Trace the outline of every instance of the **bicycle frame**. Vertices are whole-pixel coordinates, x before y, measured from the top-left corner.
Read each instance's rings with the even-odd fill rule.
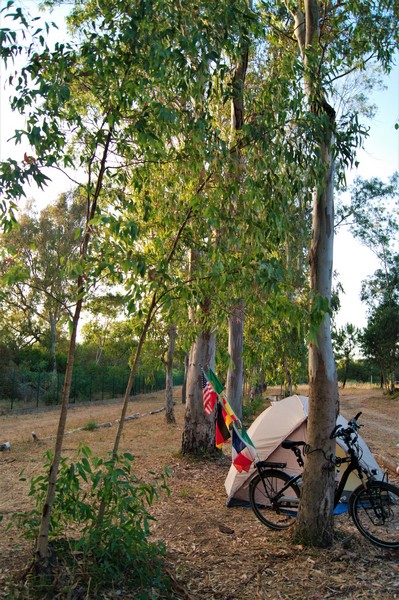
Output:
[[[336,459],[336,466],[339,466],[344,463],[348,463],[348,465],[343,472],[338,485],[336,488],[334,496],[334,509],[339,504],[349,477],[353,471],[357,471],[361,484],[365,487],[363,471],[354,450],[350,447],[348,447],[348,457]],[[269,469],[284,470],[286,467],[286,463],[276,463],[265,461],[259,461],[255,465],[259,474],[263,482],[262,469]],[[270,498],[270,501],[277,500],[283,496],[285,491],[293,484],[300,485],[303,474],[293,475],[279,491],[275,498]],[[367,475],[367,479],[369,480],[373,478],[372,475]]]
[[[359,461],[354,452],[352,448],[348,448],[349,457],[337,459],[339,460],[336,463],[337,466],[344,463],[348,463],[348,465],[342,474],[341,478],[337,487],[336,488],[334,498],[334,508],[338,505],[342,496],[347,482],[349,477],[352,472],[357,471],[359,478],[361,482],[361,485],[365,486],[363,472],[359,464]]]

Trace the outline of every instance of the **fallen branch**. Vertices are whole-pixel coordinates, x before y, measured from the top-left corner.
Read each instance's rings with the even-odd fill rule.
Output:
[[[103,428],[112,427],[112,422],[104,422],[106,423],[98,424],[93,424],[93,429]],[[84,428],[78,428],[81,429],[86,429],[86,427],[82,427]]]
[[[135,413],[129,416],[125,417],[124,421],[132,420],[156,414],[162,412],[167,408],[163,407],[147,413]],[[32,432],[32,436],[35,443],[40,443],[46,440],[54,439],[57,436],[53,435],[47,436],[43,438],[39,438],[35,432]],[[105,422],[107,423],[95,424],[90,426],[90,430],[95,430],[93,429],[112,427],[113,423],[111,422]],[[68,431],[66,431],[64,435],[70,435],[77,432],[82,431],[88,431],[88,425]],[[6,444],[0,445],[0,450],[10,449],[8,441]],[[119,423],[121,421],[117,418],[114,423]],[[7,444],[8,444],[8,448],[1,448]]]
[[[138,413],[135,413],[129,416],[125,417],[124,421],[126,421],[143,417],[148,416],[159,413],[167,409],[164,407],[161,408],[147,413],[142,414]],[[120,419],[116,419],[115,422],[118,423],[120,422]]]

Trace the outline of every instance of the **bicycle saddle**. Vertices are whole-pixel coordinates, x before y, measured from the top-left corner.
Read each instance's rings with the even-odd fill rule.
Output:
[[[284,449],[291,449],[295,447],[301,446],[305,446],[306,444],[307,443],[303,441],[285,440],[281,444]]]

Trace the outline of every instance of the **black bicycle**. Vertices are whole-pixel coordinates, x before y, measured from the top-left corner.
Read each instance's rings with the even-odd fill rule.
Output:
[[[399,548],[399,488],[389,483],[385,475],[383,481],[376,478],[377,472],[369,469],[362,461],[362,451],[358,441],[358,432],[361,426],[357,422],[360,412],[344,427],[337,424],[330,437],[342,439],[347,447],[348,457],[335,457],[334,464],[338,468],[341,464],[348,463],[336,488],[334,500],[334,508],[341,502],[346,483],[351,473],[356,471],[362,483],[350,494],[348,501],[349,514],[358,530],[372,543],[384,548]],[[249,489],[250,504],[255,514],[262,523],[273,529],[280,530],[290,527],[295,521],[299,506],[302,474],[290,475],[281,469],[286,469],[286,463],[279,463],[264,461],[257,461],[256,466],[258,473],[251,481]],[[295,454],[298,464],[301,470],[304,464],[301,448],[306,447],[306,442],[285,440],[282,444],[283,448],[292,450]]]

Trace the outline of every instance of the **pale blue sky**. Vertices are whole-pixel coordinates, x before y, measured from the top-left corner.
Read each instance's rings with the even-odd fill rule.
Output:
[[[358,152],[359,167],[348,174],[350,179],[359,176],[365,179],[373,177],[378,177],[386,181],[395,171],[399,171],[399,130],[395,130],[395,123],[399,121],[399,68],[397,63],[385,82],[388,89],[372,93],[372,100],[378,107],[377,113],[370,124],[370,134],[365,143],[364,149]],[[346,293],[341,298],[341,309],[337,317],[338,327],[350,322],[359,327],[364,327],[367,321],[366,306],[360,302],[361,281],[377,269],[378,265],[375,255],[352,237],[348,231],[344,230],[338,233],[335,239],[334,256],[334,269],[339,272],[339,278]]]

